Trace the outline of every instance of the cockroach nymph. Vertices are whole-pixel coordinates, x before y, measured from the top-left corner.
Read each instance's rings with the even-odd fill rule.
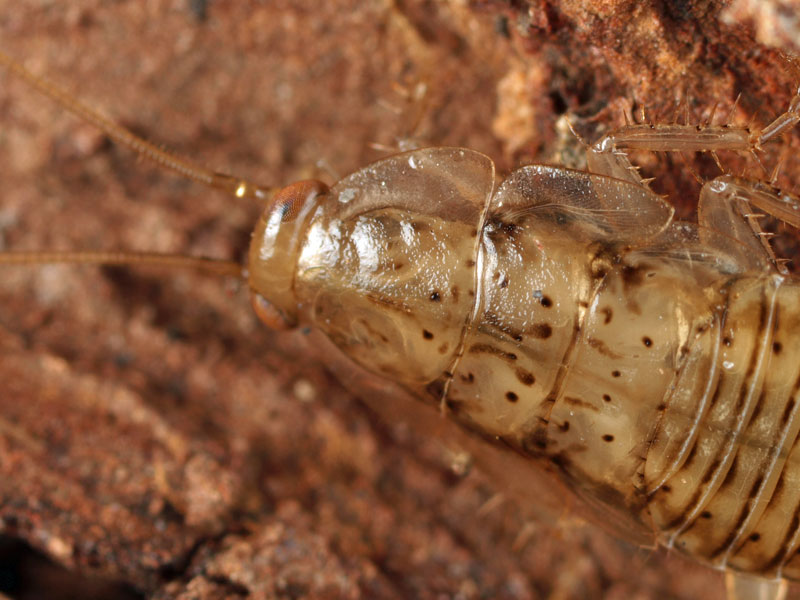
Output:
[[[711,566],[771,579],[800,579],[800,345],[792,335],[800,326],[800,283],[775,255],[754,216],[755,209],[800,228],[800,199],[765,182],[724,174],[703,185],[696,223],[675,221],[671,204],[651,190],[628,161],[626,150],[754,152],[800,122],[800,92],[785,111],[759,132],[737,125],[628,125],[587,147],[587,172],[540,164],[521,167],[497,185],[493,160],[467,148],[430,147],[394,155],[357,171],[330,187],[318,181],[302,181],[277,190],[199,168],[150,145],[0,54],[1,64],[120,143],[178,173],[236,196],[260,199],[268,204],[254,230],[247,265],[182,256],[119,252],[5,252],[0,257],[3,265],[63,262],[158,265],[197,268],[244,279],[250,288],[256,314],[271,328],[310,326],[322,332],[352,361],[434,407],[485,442],[550,471],[597,515],[613,515],[637,541],[652,539]]]

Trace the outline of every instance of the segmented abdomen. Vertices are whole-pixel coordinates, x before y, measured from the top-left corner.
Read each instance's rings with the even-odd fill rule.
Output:
[[[611,193],[626,192],[633,207],[640,188],[573,172],[565,174],[541,168],[506,181],[498,194],[440,176],[441,154],[403,156],[358,173],[332,190],[331,210],[321,209],[310,220],[292,288],[300,311],[355,361],[445,409],[449,415],[474,432],[538,461],[546,461],[604,519],[607,515],[637,542],[656,539],[715,565],[800,579],[800,562],[795,557],[800,544],[800,469],[794,448],[800,426],[798,393],[800,345],[788,333],[800,330],[800,285],[775,276],[738,273],[723,256],[676,230],[660,235],[656,226],[639,234]],[[469,198],[462,212],[455,201],[434,215],[391,205],[401,199],[416,206],[414,174],[434,175],[439,198]],[[485,168],[479,155],[448,149],[447,160],[462,160],[468,174]],[[389,196],[388,167],[401,172],[407,189]],[[537,199],[532,174],[538,187],[561,175],[558,185]],[[356,210],[377,198],[387,206]]]
[[[488,256],[481,316],[471,329],[449,393],[449,402],[470,425],[497,436],[520,451],[555,462],[568,482],[583,496],[606,505],[608,511],[627,513],[631,527],[650,528],[660,541],[714,565],[773,576],[800,577],[800,475],[796,443],[800,426],[798,395],[800,391],[800,344],[788,333],[800,330],[800,286],[776,276],[720,276],[666,254],[588,243],[582,247],[550,234],[533,219],[488,222],[483,244]]]
[[[800,324],[797,283],[783,283],[779,277],[733,279],[725,285],[726,305],[717,309],[713,326],[701,333],[696,345],[709,348],[712,359],[708,368],[694,376],[705,389],[692,400],[668,404],[648,454],[645,477],[653,518],[670,543],[713,564],[771,576],[800,577],[798,516],[800,512],[800,457],[795,446],[800,428],[798,393],[800,389],[800,362],[796,359],[800,347],[792,334]]]

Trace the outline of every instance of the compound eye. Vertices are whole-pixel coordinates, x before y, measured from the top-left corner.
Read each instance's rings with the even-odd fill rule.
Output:
[[[287,330],[296,326],[296,323],[290,320],[277,308],[259,293],[251,292],[251,299],[252,306],[256,315],[265,325],[271,329],[279,331]]]
[[[292,184],[281,189],[273,198],[271,213],[277,211],[281,216],[281,222],[284,223],[294,221],[300,213],[302,208],[309,202],[313,201],[316,197],[327,192],[329,188],[324,183],[314,180],[304,180]]]

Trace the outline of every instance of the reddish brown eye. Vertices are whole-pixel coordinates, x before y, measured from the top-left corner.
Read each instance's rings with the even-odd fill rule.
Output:
[[[281,189],[274,197],[272,201],[273,210],[281,210],[281,222],[285,223],[293,221],[297,217],[305,203],[312,200],[317,196],[328,192],[328,186],[321,182],[316,180],[304,180],[292,184]]]
[[[269,328],[280,331],[293,328],[296,324],[288,319],[282,312],[260,294],[253,292],[251,295],[251,302],[255,313],[260,320]]]

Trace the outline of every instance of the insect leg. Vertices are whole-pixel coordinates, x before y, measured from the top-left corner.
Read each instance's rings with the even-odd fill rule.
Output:
[[[763,260],[782,273],[787,272],[784,262],[776,257],[769,243],[770,234],[762,231],[757,219],[767,214],[779,219],[792,226],[800,228],[800,199],[763,182],[724,174],[705,184],[701,191],[698,209],[698,220],[702,227],[701,236],[706,237],[711,236],[711,231],[722,233],[726,236],[716,236],[712,243],[716,246],[722,245],[727,252],[739,258],[744,264],[752,267],[763,266]]]
[[[422,79],[410,81],[407,85],[396,81],[392,85],[392,90],[400,99],[402,106],[398,106],[383,99],[379,99],[379,104],[394,115],[401,124],[401,129],[394,139],[394,143],[388,145],[375,142],[368,144],[372,148],[390,155],[417,149],[431,145],[426,143],[421,133],[424,118],[430,109],[430,100],[427,83]]]
[[[743,199],[760,210],[800,230],[800,198],[762,181],[724,175],[713,180],[724,183],[737,197]]]
[[[604,136],[588,149],[587,158],[589,169],[594,172],[641,184],[645,183],[631,164],[624,151],[638,149],[658,152],[665,151],[692,152],[716,152],[722,150],[748,152],[760,151],[762,144],[774,140],[800,122],[800,89],[785,112],[760,131],[753,131],[747,126],[729,124],[719,125],[659,124],[630,124]]]
[[[586,150],[588,170],[593,173],[605,175],[644,186],[645,182],[639,174],[637,168],[632,164],[624,151],[617,148],[617,146],[624,147],[623,141],[616,136],[623,135],[628,128],[637,126],[627,126],[615,133],[606,135]]]

